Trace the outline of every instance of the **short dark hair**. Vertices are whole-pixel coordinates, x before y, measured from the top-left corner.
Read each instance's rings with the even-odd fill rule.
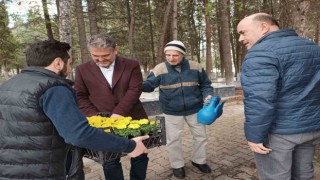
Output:
[[[256,15],[253,19],[253,20],[262,22],[266,22],[271,25],[275,25],[275,26],[279,27],[279,24],[275,18],[267,14],[260,14]]]
[[[69,51],[71,47],[68,43],[55,40],[45,40],[43,41],[37,41],[33,43],[29,46],[25,52],[27,66],[38,66],[45,67],[51,64],[54,60],[55,59],[59,57],[66,63],[69,58],[70,58]]]

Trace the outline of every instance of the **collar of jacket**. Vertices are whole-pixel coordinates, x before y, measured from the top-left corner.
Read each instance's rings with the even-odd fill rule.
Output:
[[[290,36],[298,36],[296,32],[292,29],[279,29],[281,30],[274,31],[267,34],[259,39],[254,45],[254,46],[266,40],[279,37]]]
[[[179,65],[181,65],[181,70],[183,70],[186,66],[187,68],[188,62],[188,60],[184,58]],[[174,66],[170,64],[166,61],[165,62],[166,66],[171,69],[175,69],[175,66]]]
[[[25,68],[20,72],[22,73],[26,73],[33,72],[41,74],[54,78],[62,80],[69,84],[71,86],[75,83],[72,80],[64,78],[65,77],[60,76],[52,71],[48,70],[43,67],[34,66],[30,66]]]

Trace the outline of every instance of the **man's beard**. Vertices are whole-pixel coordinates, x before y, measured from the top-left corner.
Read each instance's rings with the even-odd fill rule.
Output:
[[[67,67],[64,63],[63,69],[60,71],[59,71],[58,75],[64,78],[66,78],[68,76],[67,71]]]

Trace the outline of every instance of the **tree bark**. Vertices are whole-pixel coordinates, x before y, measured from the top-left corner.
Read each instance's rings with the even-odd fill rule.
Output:
[[[211,26],[209,10],[208,4],[208,0],[203,0],[204,10],[206,33],[206,71],[209,78],[210,79],[212,79],[212,59],[211,42]]]
[[[222,51],[222,38],[221,29],[223,18],[221,17],[222,15],[222,10],[224,9],[221,9],[222,5],[221,6],[222,1],[221,3],[222,0],[218,0],[217,6],[219,6],[215,9],[217,9],[216,14],[217,19],[217,23],[218,39],[219,48],[220,62],[220,67],[215,67],[219,69],[220,69],[220,75],[221,77],[225,77],[225,66],[224,59],[223,55],[224,55]],[[217,78],[219,75],[219,73],[217,73]],[[217,59],[216,61],[218,61]],[[217,62],[216,64],[218,64]]]
[[[94,35],[99,33],[99,30],[97,22],[97,15],[96,10],[97,12],[96,3],[97,3],[96,0],[87,0],[88,12],[88,16],[90,27],[90,35]]]
[[[71,25],[70,6],[70,1],[68,0],[59,0],[59,32],[60,40],[61,42],[65,42],[70,44],[71,47],[72,45],[71,29]],[[72,71],[71,71],[69,75],[69,77],[72,81],[74,79]],[[71,57],[72,55],[72,51],[70,51]]]
[[[230,13],[229,7],[230,1],[228,0],[222,0],[221,3],[222,12],[221,13],[221,34],[222,42],[221,40],[222,46],[220,47],[222,47],[221,51],[223,55],[225,68],[225,74],[226,84],[229,84],[233,82],[232,62],[231,57],[230,39],[229,16],[230,16],[229,11]]]
[[[150,34],[151,41],[151,45],[152,61],[152,68],[156,66],[156,60],[155,53],[154,44],[154,40],[153,35],[154,37],[153,31],[152,18],[151,11],[150,0],[147,0],[148,8],[148,13],[149,19],[148,17],[149,22]]]
[[[47,0],[42,0],[43,12],[44,12],[45,24],[47,33],[48,39],[54,39],[52,30],[50,17],[48,11]]]
[[[232,32],[233,38],[232,36],[233,41],[230,42],[233,42],[231,47],[233,48],[233,59],[235,70],[235,76],[238,77],[238,73],[241,72],[241,66],[243,58],[244,50],[243,45],[238,41],[239,39],[239,35],[237,32],[237,26],[240,21],[244,16],[245,8],[245,4],[241,3],[237,3],[233,6],[234,8],[233,13],[234,11],[234,17],[238,17],[237,18],[233,18],[231,25],[233,26],[233,34]],[[239,80],[238,78],[237,80]]]
[[[315,41],[319,46],[320,44],[320,40],[319,36],[320,32],[320,25],[318,24],[316,25],[315,36]]]
[[[7,66],[7,61],[3,61],[2,65],[1,66],[2,77],[3,75],[5,80],[9,79],[9,74]]]
[[[310,0],[295,0],[296,2],[295,10],[293,12],[294,25],[293,26],[296,31],[300,36],[305,37],[306,24],[307,20],[307,14],[309,10],[310,4]]]
[[[59,3],[59,0],[56,0],[56,4],[57,12],[58,17],[60,17]]]
[[[199,45],[200,41],[199,36],[197,30],[196,23],[194,19],[195,10],[195,6],[196,6],[194,1],[188,3],[186,9],[187,12],[189,12],[187,15],[187,27],[190,27],[186,29],[190,32],[190,36],[188,38],[188,43],[190,46],[190,56],[191,56],[190,60],[194,60],[194,57],[196,57],[196,60],[199,64],[200,62],[200,54]]]
[[[164,61],[165,59],[163,51],[164,49],[165,43],[165,39],[168,26],[168,22],[170,17],[170,12],[172,8],[172,0],[169,0],[169,1],[166,7],[165,14],[163,18],[163,21],[162,26],[160,32],[159,48],[158,51],[158,63],[160,63]]]
[[[128,45],[131,56],[133,56],[134,51],[133,46],[134,31],[135,27],[135,20],[136,4],[136,0],[132,0],[131,4],[130,19],[129,35],[128,38]]]
[[[177,20],[177,0],[173,0],[173,14],[172,18],[173,16],[172,21],[172,34],[173,40],[177,40],[178,36]]]
[[[59,12],[60,12],[59,16],[59,20],[60,24],[59,27],[60,37],[60,41],[70,43],[68,44],[72,45],[71,36],[71,24],[70,7],[70,1],[68,0],[60,0],[59,3]]]
[[[80,53],[82,63],[86,62],[90,60],[90,57],[88,49],[87,50],[86,35],[85,26],[83,13],[82,2],[81,0],[74,0],[74,2],[76,10],[76,14],[78,30],[79,39]]]

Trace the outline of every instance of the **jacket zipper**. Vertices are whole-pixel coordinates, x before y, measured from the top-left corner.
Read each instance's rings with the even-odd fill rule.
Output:
[[[179,73],[179,77],[181,86],[181,89],[183,100],[184,113],[186,116],[186,108],[184,94],[183,89],[183,85],[181,76],[182,68],[180,72],[177,73]]]

